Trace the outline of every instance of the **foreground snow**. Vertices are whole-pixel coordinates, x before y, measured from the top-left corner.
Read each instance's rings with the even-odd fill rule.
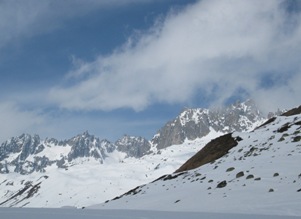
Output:
[[[91,207],[102,209],[121,209],[160,210],[172,211],[205,212],[280,215],[290,215],[301,216],[301,171],[300,167],[301,161],[301,115],[288,117],[278,117],[275,121],[252,132],[246,133],[233,133],[232,136],[240,139],[237,146],[231,149],[229,153],[214,162],[209,163],[196,169],[176,174],[169,175],[149,184],[143,185],[112,201]]]
[[[252,218],[261,219],[294,219],[299,217],[287,216],[261,215],[241,214],[224,214],[214,213],[180,212],[156,211],[129,210],[90,210],[68,209],[41,209],[19,208],[0,208],[0,212],[1,218],[12,219],[21,219],[19,218],[28,219],[54,219],[52,218],[61,219],[83,219],[81,218],[90,219],[118,219],[122,218],[141,219],[181,219],[185,218],[194,219],[204,218],[209,219],[254,219]]]

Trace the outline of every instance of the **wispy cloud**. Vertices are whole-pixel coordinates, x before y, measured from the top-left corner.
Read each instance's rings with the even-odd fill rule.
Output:
[[[148,0],[84,0],[45,0],[41,1],[37,0],[28,0],[24,1],[16,0],[0,0],[0,48],[9,43],[21,40],[43,33],[48,33],[60,27],[66,20],[77,16],[81,16],[94,10],[101,9],[106,9],[109,7],[117,7],[134,3],[141,3],[150,1]]]
[[[33,130],[38,131],[37,127],[44,122],[44,117],[39,113],[40,112],[21,109],[14,103],[10,102],[2,102],[4,103],[0,103],[0,119],[1,123],[0,142],[2,142],[10,137],[16,136],[25,131],[26,129],[28,133],[29,132]]]
[[[139,135],[150,138],[156,129],[163,124],[160,118],[145,118],[142,120],[138,118],[127,118],[118,113],[110,114],[102,114],[92,115],[88,113],[71,113],[67,111],[48,110],[48,111],[28,109],[26,110],[18,105],[17,103],[9,102],[2,102],[0,105],[0,119],[1,123],[0,144],[9,138],[21,135],[22,133],[35,134],[39,134],[42,139],[54,137],[59,140],[67,139],[72,137],[87,130],[91,133],[102,139],[106,139],[112,141],[112,142],[126,134]]]
[[[205,0],[189,6],[180,12],[170,12],[163,20],[159,20],[150,30],[133,35],[126,44],[114,51],[110,56],[100,56],[93,62],[77,62],[77,66],[73,71],[68,73],[66,84],[53,88],[50,93],[50,98],[61,107],[69,109],[88,110],[110,110],[120,108],[132,108],[136,110],[142,110],[152,104],[160,102],[169,103],[179,103],[187,102],[195,96],[197,92],[202,92],[202,95],[215,97],[210,104],[219,104],[236,94],[238,90],[259,101],[270,100],[274,107],[292,107],[300,100],[300,67],[301,39],[300,12],[292,13],[288,11],[284,1],[266,1],[256,0],[248,1],[228,0],[224,1],[212,0]],[[266,87],[265,75],[281,75],[274,78],[274,83]]]

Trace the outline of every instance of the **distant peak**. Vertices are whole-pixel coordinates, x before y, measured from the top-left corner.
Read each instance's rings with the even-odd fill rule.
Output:
[[[84,131],[82,135],[85,136],[89,136],[90,135],[87,129],[86,131]]]

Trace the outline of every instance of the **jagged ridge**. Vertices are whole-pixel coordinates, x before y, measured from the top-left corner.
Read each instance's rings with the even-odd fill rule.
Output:
[[[165,148],[171,145],[178,144],[182,144],[186,139],[191,140],[205,136],[212,130],[222,133],[229,133],[235,131],[247,131],[253,128],[257,125],[263,122],[266,118],[260,111],[252,99],[245,102],[239,102],[224,108],[218,108],[209,110],[200,108],[194,109],[186,109],[178,116],[173,120],[169,122],[162,128],[159,131],[152,140],[152,143],[159,149]]]
[[[106,140],[101,140],[93,135],[91,135],[87,132],[76,136],[68,140],[63,141],[59,141],[53,138],[49,139],[41,140],[38,135],[23,134],[18,137],[14,137],[0,145],[0,173],[8,173],[12,171],[22,174],[29,174],[35,171],[38,172],[45,172],[45,168],[54,164],[59,168],[67,168],[72,165],[77,158],[91,158],[97,160],[101,164],[110,154],[116,150],[123,152],[130,156],[138,157],[143,156],[150,147],[149,142],[145,139],[141,137],[134,137],[126,136],[127,140],[123,139],[119,140],[114,144]]]
[[[246,131],[263,121],[264,117],[252,100],[244,102],[238,102],[226,108],[210,109],[186,109],[172,121],[167,123],[154,137],[151,141],[141,137],[136,137],[125,135],[114,143],[112,143],[107,140],[102,140],[86,132],[64,141],[59,141],[53,138],[43,140],[37,135],[22,134],[21,136],[12,138],[5,142],[0,147],[0,173],[7,173],[12,171],[24,174],[29,174],[35,171],[40,172],[44,172],[47,167],[54,164],[59,168],[67,168],[78,158],[92,158],[96,160],[101,164],[114,151],[125,153],[127,157],[132,157],[139,158],[154,151],[157,151],[175,144],[182,144],[186,139],[192,140],[206,136],[213,130],[220,133],[229,133],[235,131]],[[54,155],[49,156],[49,153]]]

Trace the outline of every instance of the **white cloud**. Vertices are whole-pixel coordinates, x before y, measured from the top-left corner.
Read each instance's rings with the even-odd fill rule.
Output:
[[[282,1],[267,1],[255,0],[249,1],[229,0],[225,1],[207,0],[190,6],[178,13],[171,13],[162,21],[157,23],[147,32],[134,35],[125,45],[106,57],[99,56],[94,62],[83,62],[74,70],[68,74],[69,86],[59,86],[52,89],[50,93],[51,99],[63,108],[85,110],[110,110],[118,108],[132,108],[136,110],[141,110],[154,103],[159,102],[176,103],[189,101],[198,92],[215,97],[211,104],[218,104],[230,97],[238,90],[243,88],[250,96],[256,99],[263,99],[267,95],[274,100],[275,106],[282,107],[288,105],[300,104],[299,89],[301,83],[300,74],[301,33],[300,22],[300,13],[290,14],[284,10]],[[289,77],[295,81],[278,86],[273,86],[268,89],[264,89],[262,78],[266,74],[281,74],[281,79]],[[276,84],[282,84],[278,80]]]

